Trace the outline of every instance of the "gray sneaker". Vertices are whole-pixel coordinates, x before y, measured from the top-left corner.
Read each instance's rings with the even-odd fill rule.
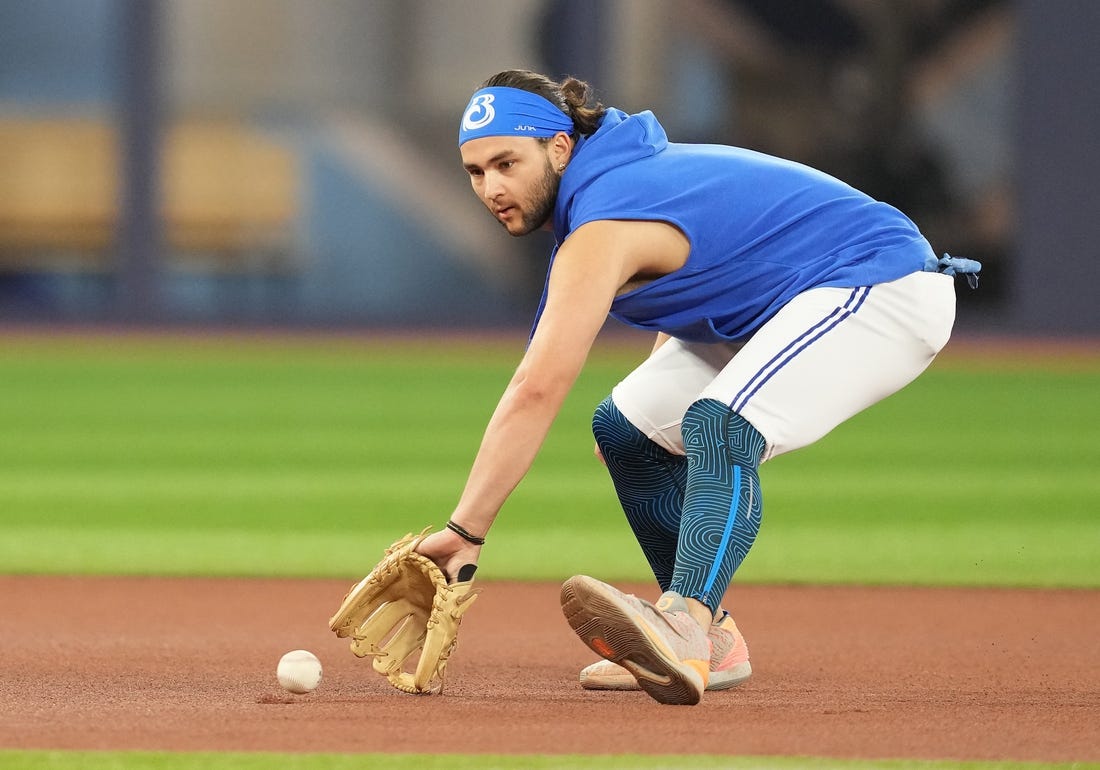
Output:
[[[659,702],[674,705],[693,705],[699,702],[708,681],[712,642],[691,616],[683,597],[674,592],[665,592],[655,605],[587,576],[579,575],[564,582],[561,592],[562,610],[569,624],[588,647],[606,659],[626,669],[645,692]]]
[[[712,644],[707,691],[730,689],[748,680],[752,673],[747,644],[729,613],[723,613],[721,619],[712,624],[707,634]],[[579,681],[582,688],[592,690],[632,691],[641,689],[638,683],[626,668],[607,660],[600,660],[587,666],[580,672]]]

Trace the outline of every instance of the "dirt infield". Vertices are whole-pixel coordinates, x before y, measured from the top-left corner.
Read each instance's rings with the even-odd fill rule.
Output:
[[[482,596],[467,616],[444,696],[414,697],[394,691],[327,630],[327,619],[348,586],[342,581],[2,577],[0,581],[0,643],[6,656],[0,707],[0,748],[466,753],[680,753],[1082,761],[1100,761],[1100,591],[1071,591],[737,586],[735,612],[749,639],[756,674],[733,692],[709,693],[698,707],[662,707],[640,693],[590,693],[577,687],[576,672],[593,658],[560,617],[557,586],[485,582]],[[274,681],[274,666],[283,651],[310,648],[325,662],[325,681],[311,696],[289,696]],[[648,586],[620,586],[647,596]]]

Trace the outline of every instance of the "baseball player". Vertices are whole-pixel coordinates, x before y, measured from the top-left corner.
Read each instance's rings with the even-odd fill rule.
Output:
[[[664,594],[653,604],[586,576],[571,577],[562,588],[563,613],[583,641],[604,659],[581,672],[581,684],[592,689],[641,688],[661,703],[696,704],[705,690],[732,687],[751,675],[746,641],[721,603],[729,583],[754,542],[761,520],[760,463],[814,442],[849,417],[902,388],[925,369],[948,340],[955,316],[954,274],[963,274],[976,286],[978,262],[936,255],[915,224],[899,211],[820,171],[737,147],[672,143],[652,113],[631,114],[594,102],[590,85],[571,77],[559,83],[537,73],[512,69],[492,77],[469,99],[458,134],[461,159],[475,193],[495,219],[514,237],[549,229],[557,239],[527,350],[490,420],[465,487],[446,527],[417,546],[451,576],[464,564],[476,564],[486,534],[505,500],[528,470],[607,316],[655,333],[653,353],[598,405],[592,422],[599,456],[604,460],[630,525]]]

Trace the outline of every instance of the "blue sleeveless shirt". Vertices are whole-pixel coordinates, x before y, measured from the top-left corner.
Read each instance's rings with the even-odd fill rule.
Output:
[[[720,342],[746,339],[797,294],[816,287],[855,287],[887,282],[924,269],[936,257],[914,223],[895,208],[875,200],[831,176],[799,164],[743,149],[727,146],[671,143],[650,111],[633,115],[609,108],[596,133],[580,139],[561,182],[553,218],[554,236],[559,247],[580,225],[597,220],[649,220],[666,222],[680,229],[691,245],[685,266],[614,299],[609,315],[628,325],[695,342]],[[545,289],[535,322],[536,327],[545,302]]]

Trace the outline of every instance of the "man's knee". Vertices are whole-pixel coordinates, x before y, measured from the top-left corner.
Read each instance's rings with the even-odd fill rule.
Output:
[[[613,402],[612,397],[608,396],[597,407],[592,418],[592,430],[598,446],[603,454],[638,451],[649,441],[622,413]]]
[[[747,420],[724,403],[713,399],[702,399],[693,403],[685,414],[682,425],[682,431],[685,449],[689,459],[711,457],[724,449],[728,463],[757,468],[765,446],[765,439]]]

